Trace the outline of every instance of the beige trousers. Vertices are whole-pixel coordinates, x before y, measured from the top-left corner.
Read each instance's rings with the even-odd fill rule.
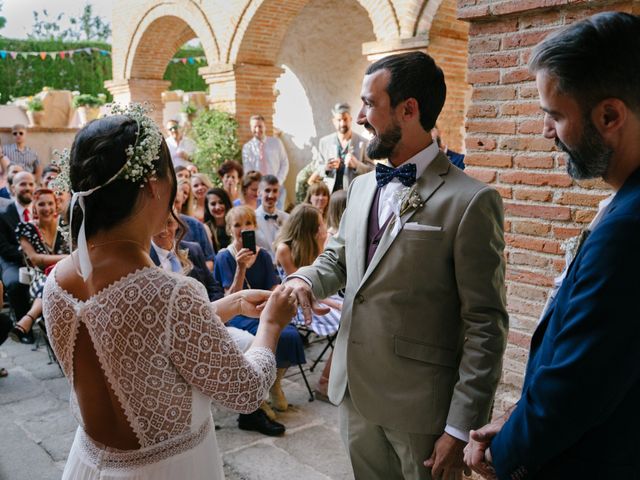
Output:
[[[339,419],[341,435],[348,452],[354,474],[356,480],[432,480],[430,471],[422,464],[430,456],[438,436],[402,432],[390,429],[371,423],[363,417],[354,406],[348,393],[348,391],[339,407]]]

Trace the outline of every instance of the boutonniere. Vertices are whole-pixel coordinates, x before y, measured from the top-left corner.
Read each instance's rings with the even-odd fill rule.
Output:
[[[405,187],[395,192],[394,191],[392,206],[395,217],[394,221],[394,225],[392,233],[394,236],[398,233],[402,226],[402,222],[401,217],[411,211],[422,207],[425,202],[421,197],[417,190],[417,183],[409,187]]]

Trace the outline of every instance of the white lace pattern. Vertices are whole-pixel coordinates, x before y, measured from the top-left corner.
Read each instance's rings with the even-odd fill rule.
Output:
[[[194,433],[202,426],[202,419],[192,418],[194,387],[220,405],[238,412],[249,413],[257,409],[275,378],[275,357],[269,349],[261,348],[251,349],[244,355],[240,352],[215,313],[215,309],[208,300],[204,287],[193,279],[167,273],[153,266],[135,272],[114,283],[83,303],[57,285],[54,270],[49,276],[43,293],[44,313],[52,346],[72,387],[74,346],[80,322],[85,323],[106,379],[117,397],[142,448]]]

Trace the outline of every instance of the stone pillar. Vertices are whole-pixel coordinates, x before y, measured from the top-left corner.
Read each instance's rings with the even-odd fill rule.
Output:
[[[238,138],[241,145],[252,137],[249,128],[249,119],[251,115],[259,114],[264,116],[268,135],[273,135],[273,117],[276,98],[275,83],[285,70],[281,68],[270,65],[240,64],[235,65],[227,64],[219,64],[201,68],[199,72],[209,86],[210,105],[214,108],[234,114],[239,124]]]
[[[105,82],[105,86],[114,97],[114,102],[125,104],[132,102],[142,103],[147,101],[153,109],[149,116],[162,128],[163,103],[160,95],[169,88],[170,82],[165,80],[143,79],[129,79],[127,80],[113,80]]]
[[[429,39],[424,35],[419,37],[392,39],[379,41],[367,42],[362,45],[362,51],[369,61],[373,62],[386,56],[414,51],[420,51],[428,53],[427,48],[429,44]]]

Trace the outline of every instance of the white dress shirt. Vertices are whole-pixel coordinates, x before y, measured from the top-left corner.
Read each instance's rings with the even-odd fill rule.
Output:
[[[389,183],[380,189],[378,209],[378,222],[381,227],[393,212],[392,205],[394,202],[393,195],[404,187],[399,179],[394,177]],[[396,167],[387,162],[390,167],[396,168],[409,163],[414,163],[416,166],[416,179],[422,175],[428,166],[435,158],[440,150],[436,142],[432,142],[429,146],[422,150],[406,161]]]
[[[33,221],[33,216],[32,212],[31,205],[30,205],[26,207],[20,204],[16,199],[14,203],[16,207],[20,222],[24,222],[24,212],[25,210],[29,210],[29,219]]]
[[[276,176],[280,184],[283,185],[288,173],[289,167],[289,163],[287,155],[282,142],[277,137],[265,137],[264,142],[254,137],[243,145],[242,152],[242,156],[243,166],[245,173],[252,170],[257,171],[264,175],[269,174]],[[267,167],[266,171],[262,171],[260,164],[260,154],[263,142],[264,144],[264,154]]]
[[[276,263],[275,258],[275,252],[273,246],[273,244],[280,229],[289,216],[286,212],[276,209],[273,214],[268,214],[264,209],[262,204],[255,211],[257,221],[256,244],[261,248],[268,252],[271,257],[274,264]],[[277,219],[265,219],[265,214],[272,215],[277,215]]]
[[[178,142],[171,136],[165,139],[170,152],[170,153],[174,167],[181,166],[187,166],[192,164],[192,162],[186,160],[179,156],[180,151],[186,153],[190,159],[195,151],[196,147],[195,143],[191,139],[184,137]]]

